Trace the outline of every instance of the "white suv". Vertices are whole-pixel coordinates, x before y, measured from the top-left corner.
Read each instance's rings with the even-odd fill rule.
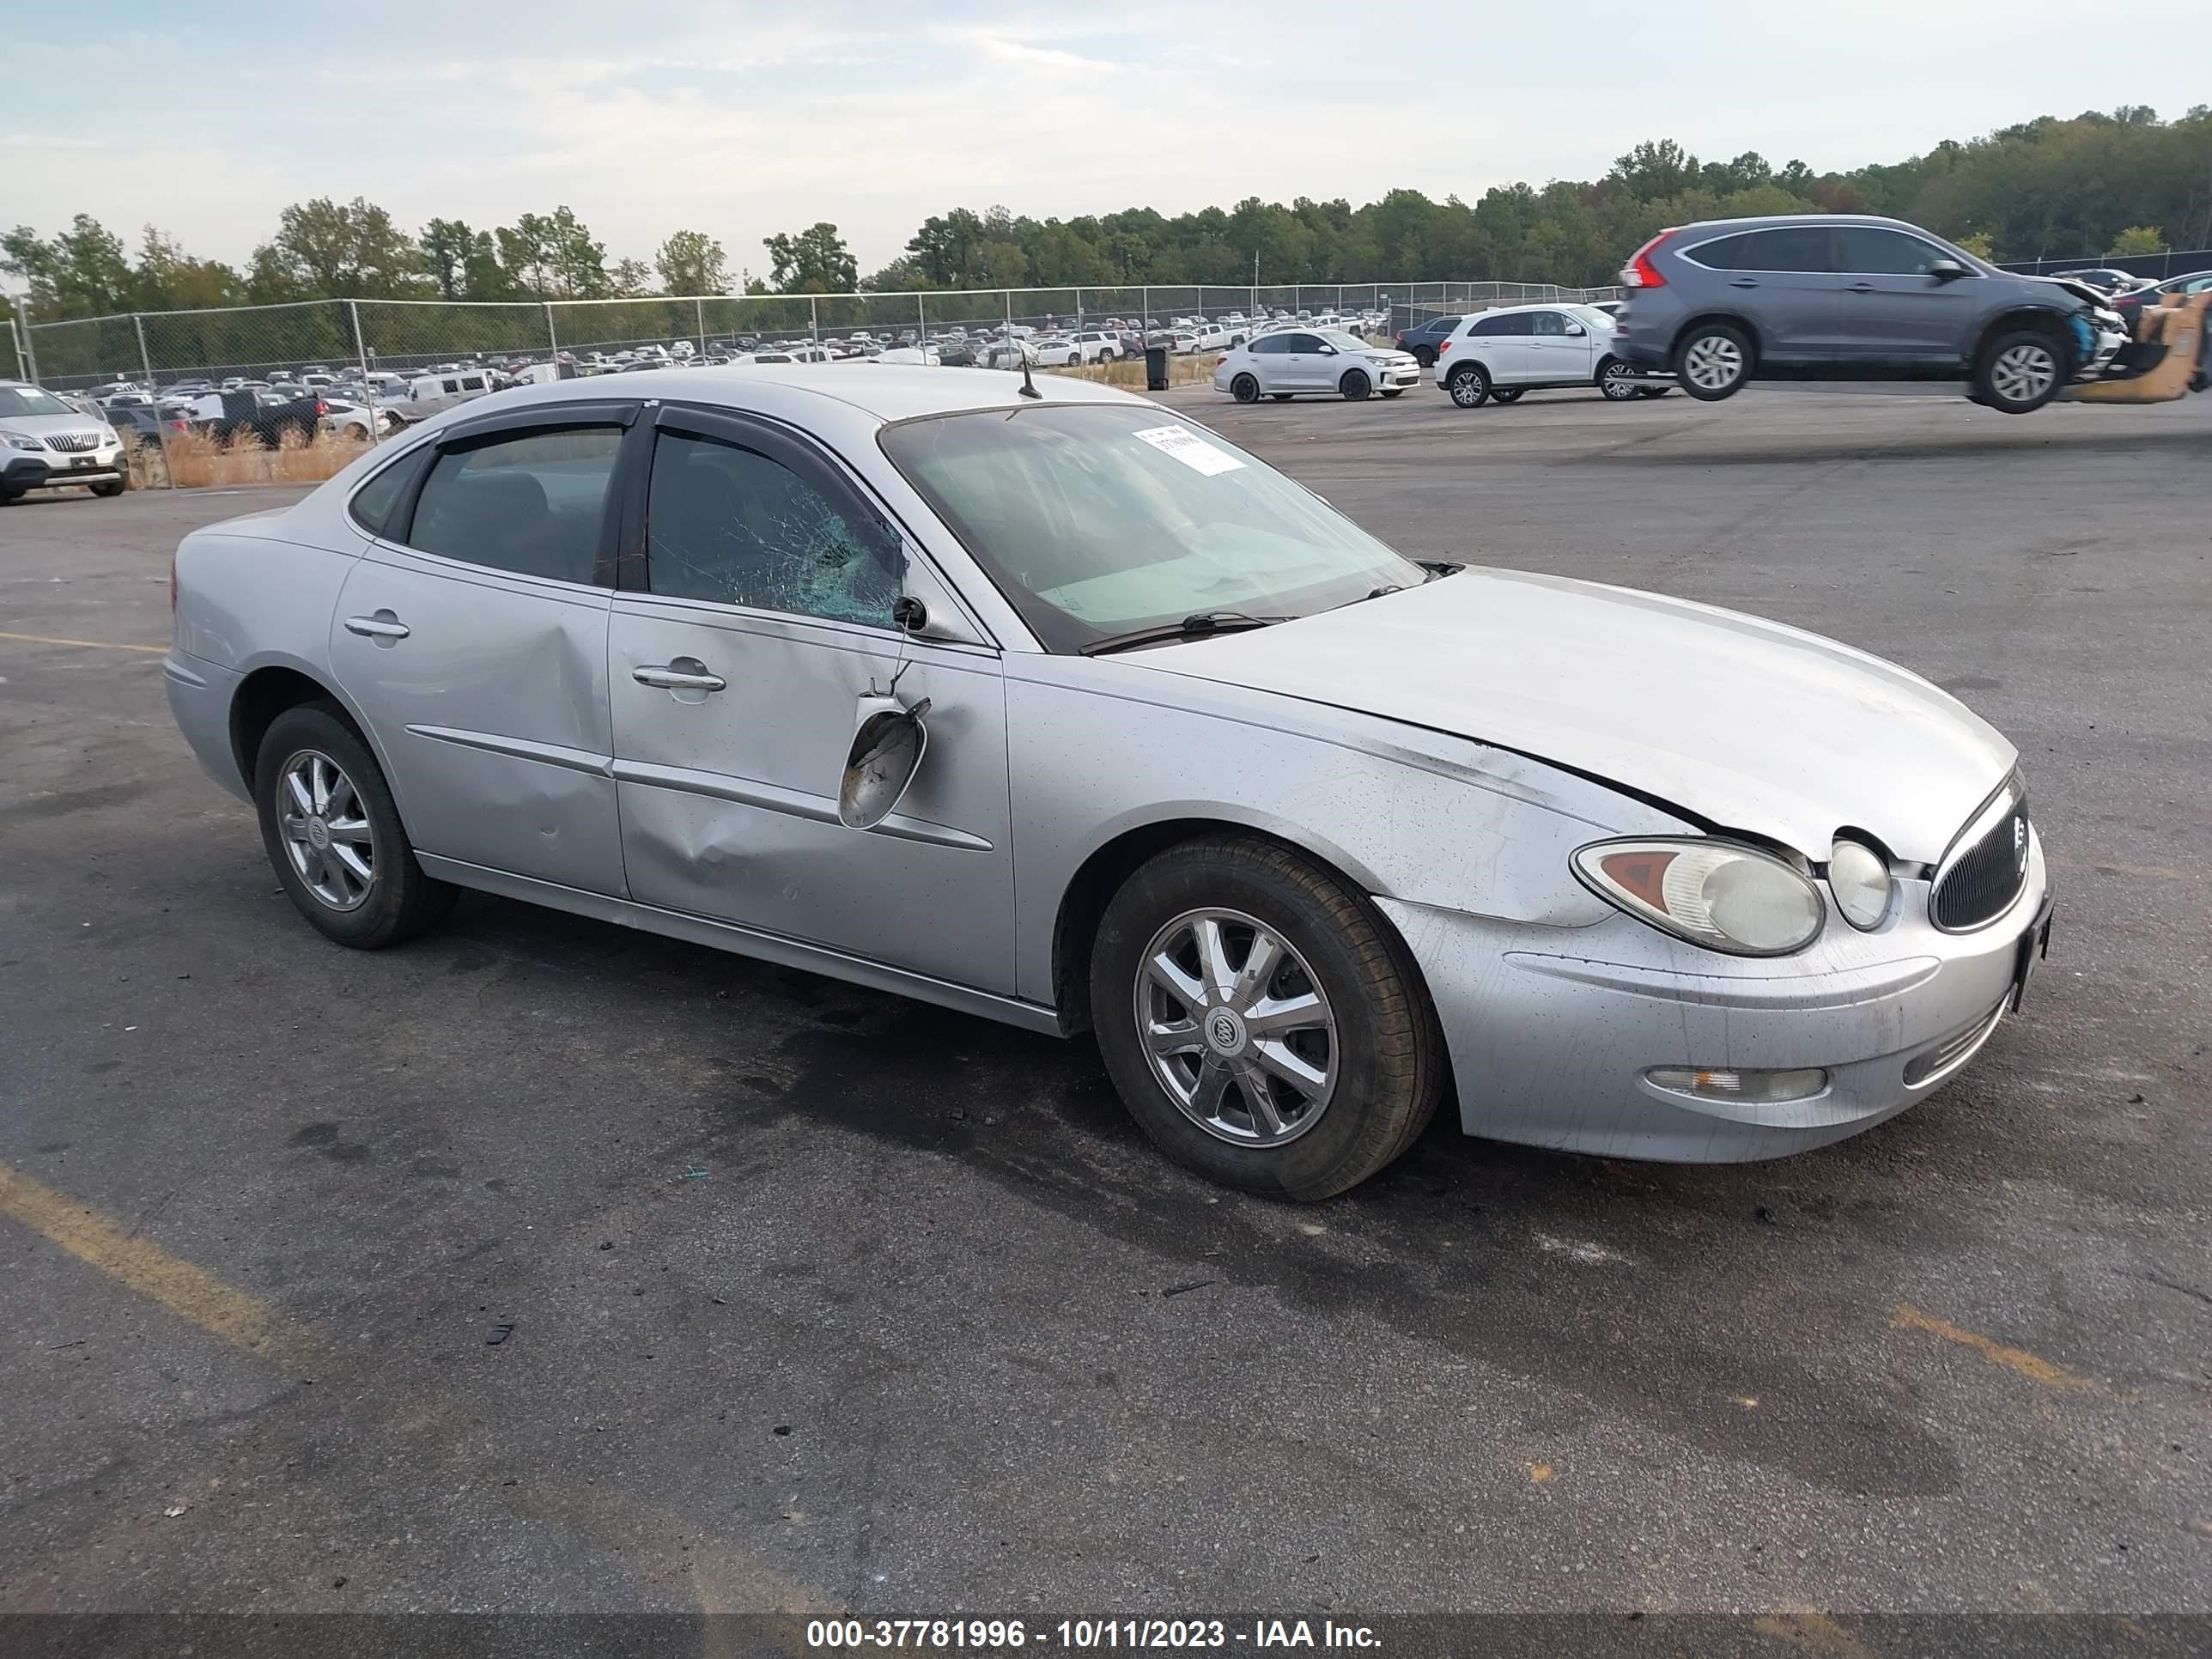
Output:
[[[1475,409],[1488,402],[1511,404],[1530,389],[1594,387],[1610,401],[1663,395],[1669,383],[1647,374],[1615,349],[1615,323],[1610,313],[1575,302],[1502,307],[1468,315],[1449,338],[1437,342],[1434,382],[1462,409]]]
[[[0,380],[0,506],[13,501],[33,489],[84,485],[101,497],[119,495],[129,486],[121,438],[104,421],[79,413],[34,384]]]

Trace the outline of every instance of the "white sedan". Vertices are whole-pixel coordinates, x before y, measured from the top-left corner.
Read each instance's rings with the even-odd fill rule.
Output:
[[[1283,402],[1297,394],[1335,393],[1353,401],[1377,392],[1384,398],[1395,398],[1421,380],[1422,370],[1414,356],[1394,348],[1376,348],[1342,331],[1285,329],[1263,334],[1228,352],[1217,366],[1213,385],[1242,403],[1252,403],[1264,395]]]

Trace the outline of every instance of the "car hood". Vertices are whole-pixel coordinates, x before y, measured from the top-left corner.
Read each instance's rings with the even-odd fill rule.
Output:
[[[9,416],[0,422],[0,430],[43,440],[55,435],[77,435],[107,440],[112,433],[102,418],[72,412],[62,415],[48,416],[23,415]]]
[[[1771,837],[1820,861],[1842,827],[1871,832],[1899,858],[1930,864],[2016,763],[2016,750],[2003,736],[1937,686],[1881,659],[1802,630],[1698,604],[1573,580],[1477,568],[1423,586],[1284,624],[1132,653],[1131,663],[1382,716],[1514,750],[1594,776],[1717,827]]]

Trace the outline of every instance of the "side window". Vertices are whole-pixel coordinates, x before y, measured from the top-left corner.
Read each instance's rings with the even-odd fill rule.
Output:
[[[461,389],[472,392],[484,390],[485,383],[481,376],[471,376],[463,379],[460,383]]]
[[[1835,271],[1830,228],[1823,224],[1773,228],[1748,234],[1744,239],[1747,246],[1737,268],[1746,270],[1805,273],[1825,273]]]
[[[459,389],[459,384],[455,380],[448,379],[441,381],[441,391],[447,394],[457,394]]]
[[[1836,229],[1838,253],[1837,266],[1840,271],[1854,274],[1924,275],[1932,262],[1951,257],[1925,240],[1893,230],[1868,226],[1842,226]]]
[[[651,472],[647,540],[649,590],[654,593],[886,628],[898,592],[899,544],[895,534],[872,516],[857,520],[842,512],[801,475],[764,454],[723,441],[664,431],[658,436]]]
[[[1567,319],[1561,313],[1548,310],[1529,313],[1530,332],[1534,335],[1548,337],[1564,337],[1566,332]]]
[[[522,433],[440,453],[423,484],[406,542],[419,550],[521,574],[582,583],[592,582],[599,551],[605,500],[623,434],[618,427]]]
[[[1316,353],[1320,350],[1322,343],[1317,337],[1310,334],[1299,333],[1288,336],[1284,349],[1291,353]]]
[[[1283,351],[1285,337],[1275,333],[1257,337],[1249,343],[1248,349],[1254,355],[1273,355]]]
[[[358,525],[373,535],[383,535],[392,514],[420,467],[420,453],[384,468],[353,495],[349,510]]]
[[[1474,331],[1481,335],[1518,337],[1531,331],[1528,313],[1494,313],[1480,319]]]
[[[1743,262],[1750,239],[1748,235],[1738,234],[1717,239],[1686,251],[1680,257],[1713,270],[1730,270],[1746,269]]]

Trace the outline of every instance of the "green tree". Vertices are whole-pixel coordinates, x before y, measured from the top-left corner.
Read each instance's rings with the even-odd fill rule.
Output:
[[[644,296],[651,292],[654,269],[643,261],[626,257],[618,262],[608,278],[611,292],[615,297],[632,298]]]
[[[2107,252],[2113,256],[2150,255],[2162,254],[2169,251],[2170,245],[2160,228],[2153,226],[2136,225],[2123,229],[2115,237]]]
[[[88,215],[75,216],[70,229],[43,240],[32,228],[21,226],[0,239],[0,271],[27,282],[30,313],[40,320],[106,315],[130,309],[136,293],[134,276],[122,240]]]
[[[721,295],[731,287],[722,244],[701,231],[678,230],[663,242],[654,258],[665,293],[677,296]]]
[[[857,285],[857,264],[833,222],[820,222],[794,234],[779,234],[763,240],[771,260],[771,284],[775,291],[790,294],[851,292]]]
[[[283,209],[276,237],[255,255],[258,264],[265,249],[269,270],[283,273],[300,297],[409,297],[423,292],[422,251],[384,210],[358,197],[347,204],[323,197]]]
[[[426,268],[441,298],[455,300],[467,296],[466,264],[477,235],[464,221],[434,218],[425,225],[418,239]]]

